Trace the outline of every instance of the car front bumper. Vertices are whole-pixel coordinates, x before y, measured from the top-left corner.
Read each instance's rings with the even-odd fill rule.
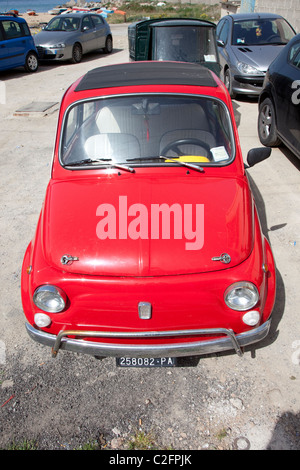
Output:
[[[38,55],[40,60],[66,60],[70,58],[71,58],[71,48],[67,46],[63,48],[55,48],[48,46],[37,46]]]
[[[178,357],[198,355],[203,355],[230,350],[234,350],[240,357],[242,354],[242,347],[258,342],[265,338],[269,332],[271,320],[270,319],[261,325],[248,331],[235,335],[232,330],[221,328],[194,330],[134,332],[123,332],[125,333],[85,331],[63,330],[56,336],[37,329],[28,323],[26,323],[26,328],[29,335],[32,339],[42,344],[52,348],[52,356],[56,357],[59,349],[88,354],[96,356],[131,357]],[[186,342],[146,344],[123,344],[117,343],[118,338],[123,338],[142,339],[146,341],[150,339],[157,339],[165,337],[177,337],[191,336],[194,335],[224,335],[215,339],[201,340]],[[112,342],[108,343],[100,342],[88,341],[84,339],[78,339],[78,337],[109,338]],[[77,338],[71,338],[68,336],[76,336]]]
[[[232,89],[235,93],[240,94],[259,95],[262,89],[264,80],[264,75],[247,75],[249,76],[234,74],[233,78]]]

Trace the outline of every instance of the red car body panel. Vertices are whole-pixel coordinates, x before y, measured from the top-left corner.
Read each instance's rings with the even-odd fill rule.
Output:
[[[125,86],[76,91],[81,79],[71,86],[62,100],[51,175],[35,236],[26,251],[22,271],[22,297],[24,312],[31,329],[56,336],[61,332],[71,330],[69,337],[76,338],[76,331],[80,332],[81,341],[112,343],[111,338],[92,336],[84,339],[84,332],[153,332],[212,329],[212,334],[185,334],[185,344],[219,338],[214,329],[223,328],[237,335],[254,329],[243,322],[242,317],[245,312],[232,310],[224,303],[224,294],[229,285],[241,281],[250,281],[259,290],[259,300],[255,307],[261,317],[256,328],[269,320],[275,300],[275,264],[269,244],[262,233],[255,205],[246,175],[230,98],[222,82],[214,76],[217,86],[213,88],[204,86],[153,85]],[[203,173],[176,166],[135,167],[135,173],[124,172],[115,168],[75,169],[65,168],[60,161],[61,134],[67,108],[74,103],[98,97],[154,93],[212,96],[226,104],[230,114],[235,144],[235,157],[230,164],[221,166],[206,166]],[[189,239],[181,226],[181,238],[175,236],[175,222],[168,237],[164,238],[161,231],[157,238],[151,236],[151,211],[153,207],[164,203],[171,207],[179,202],[182,208],[192,208]],[[60,287],[67,295],[66,307],[62,312],[51,315],[51,324],[44,328],[35,326],[35,314],[40,311],[32,300],[35,290],[45,284]],[[102,203],[116,208],[116,218],[112,225],[116,232],[116,238],[101,239],[96,234],[102,219],[98,209]],[[137,347],[141,344],[156,345],[182,342],[181,338],[168,336],[164,339],[154,336],[149,338],[120,338],[112,340],[122,349],[122,345],[134,343]],[[143,221],[146,235],[137,239],[127,236],[130,225],[137,231],[137,212],[131,211],[134,204],[142,204],[147,216]],[[146,321],[137,314],[139,301],[151,303],[152,315]],[[231,259],[230,265],[211,259],[229,252]],[[62,266],[61,258],[65,253],[77,257],[76,261]],[[201,225],[195,236],[196,222]]]

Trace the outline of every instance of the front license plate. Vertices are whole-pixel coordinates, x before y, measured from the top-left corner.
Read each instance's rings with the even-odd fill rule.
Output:
[[[143,358],[123,357],[119,357],[121,358],[116,358],[116,365],[119,367],[172,367],[176,366],[176,358],[167,357],[155,358]]]

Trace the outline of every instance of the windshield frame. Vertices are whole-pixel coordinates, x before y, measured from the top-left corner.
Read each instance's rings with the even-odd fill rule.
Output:
[[[232,27],[231,41],[231,45],[240,47],[247,46],[252,46],[275,45],[285,45],[295,36],[295,32],[291,25],[283,18],[278,17],[274,18],[270,17],[264,18],[257,18],[239,19],[234,20]],[[235,27],[238,25],[242,27],[242,24],[246,25],[252,23],[251,29],[255,29],[255,24],[257,24],[256,29],[260,28],[263,24],[270,23],[276,26],[277,30],[280,34],[279,39],[280,37],[280,41],[269,42],[263,39],[260,43],[259,39],[257,42],[249,41],[245,41],[243,42],[242,38],[238,38],[234,39],[235,31]],[[285,27],[287,33],[288,29],[292,36],[288,39],[284,40],[281,35],[285,33],[284,28]],[[258,34],[262,34],[262,30],[256,33],[257,37],[259,37]],[[277,35],[274,31],[273,35],[276,36]],[[242,28],[247,31],[246,27]],[[237,41],[240,39],[240,42]]]
[[[219,168],[227,166],[231,164],[235,160],[237,151],[237,145],[235,137],[234,128],[230,112],[225,102],[221,99],[217,97],[203,94],[162,92],[141,92],[139,93],[130,93],[96,97],[86,98],[71,103],[64,112],[60,132],[58,147],[58,160],[60,165],[65,169],[73,171],[84,170],[95,170],[112,168],[111,163],[101,163],[97,162],[89,164],[69,165],[63,161],[63,150],[65,135],[65,128],[69,114],[73,108],[81,104],[105,100],[133,97],[141,98],[146,96],[179,97],[185,98],[190,97],[196,99],[204,99],[216,102],[223,108],[228,126],[229,135],[229,139],[232,148],[230,157],[225,160],[217,162],[199,162],[199,164],[195,162],[190,163],[205,168],[209,167]],[[181,166],[179,161],[175,163],[171,161],[167,162],[158,155],[152,157],[157,160],[153,162],[146,161],[148,157],[145,156],[145,163],[133,160],[126,160],[130,167],[141,168],[177,167]],[[115,162],[121,165],[126,162]]]

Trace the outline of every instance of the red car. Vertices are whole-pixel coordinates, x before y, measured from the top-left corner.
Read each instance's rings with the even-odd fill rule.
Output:
[[[22,271],[22,298],[27,330],[31,338],[52,348],[53,357],[60,349],[102,356],[115,356],[120,366],[161,366],[174,364],[174,358],[234,350],[241,356],[243,347],[261,340],[268,334],[275,295],[275,269],[273,256],[268,242],[262,234],[254,200],[249,186],[241,151],[230,97],[222,82],[211,71],[196,64],[169,62],[134,62],[94,69],[76,81],[66,92],[61,102],[51,177],[35,235],[25,254]],[[264,147],[250,150],[247,160],[249,166],[268,157],[271,151]]]

